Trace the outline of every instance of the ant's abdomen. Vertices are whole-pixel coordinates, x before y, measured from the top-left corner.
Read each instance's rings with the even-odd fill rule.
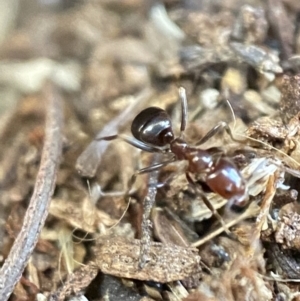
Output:
[[[232,204],[237,206],[241,206],[245,203],[247,198],[247,194],[245,182],[242,176],[237,168],[231,160],[224,158],[220,158],[214,168],[207,176],[206,183],[212,191],[218,194],[224,198],[229,200]]]

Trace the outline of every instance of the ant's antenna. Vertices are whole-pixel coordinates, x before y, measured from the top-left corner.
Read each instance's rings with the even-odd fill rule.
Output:
[[[181,138],[186,127],[188,114],[187,103],[186,91],[185,88],[181,87],[179,89],[179,95],[181,103],[181,121],[180,132],[180,136]]]
[[[229,100],[230,99],[226,99],[226,101],[231,112],[232,118],[234,123],[233,128],[235,128],[236,124],[236,119],[235,114],[233,110],[232,106]]]

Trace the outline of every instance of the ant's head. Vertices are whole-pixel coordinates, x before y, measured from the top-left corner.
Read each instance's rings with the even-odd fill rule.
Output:
[[[149,107],[140,112],[135,118],[132,123],[131,130],[133,136],[140,141],[149,144],[159,147],[167,146],[170,142],[174,140],[174,136],[172,128],[171,120],[165,110],[157,107]]]

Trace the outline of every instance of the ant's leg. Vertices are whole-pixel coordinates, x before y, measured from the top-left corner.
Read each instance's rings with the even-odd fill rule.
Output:
[[[114,135],[108,136],[107,136],[94,139],[97,141],[101,141],[102,140],[107,141],[111,141],[116,139],[120,139],[135,147],[148,152],[164,152],[160,148],[148,145],[138,140],[133,137],[131,137],[119,134]]]
[[[175,158],[172,158],[172,159],[159,163],[140,169],[135,172],[134,173],[131,177],[128,182],[128,187],[126,191],[121,191],[103,192],[99,186],[99,192],[100,196],[105,197],[116,197],[123,196],[128,197],[133,194],[136,190],[132,188],[134,184],[138,175],[139,175],[152,172],[152,171],[156,171],[165,166],[175,161]],[[156,187],[159,188],[165,185],[165,183],[161,184],[160,182],[160,184],[156,184]]]
[[[223,122],[220,122],[207,133],[200,141],[195,144],[198,145],[199,145],[204,143],[210,139],[213,136],[219,132],[225,130],[229,136],[230,136],[233,141],[242,143],[246,142],[246,139],[242,140],[236,139],[233,135],[231,130],[228,124],[227,123],[222,121]]]
[[[180,132],[181,132],[180,136],[182,136],[182,135],[185,130],[187,122],[188,114],[187,103],[186,90],[182,87],[180,87],[179,90],[179,96],[181,103],[181,121]]]
[[[198,186],[193,180],[188,173],[186,173],[186,177],[188,181],[193,187],[201,196],[202,199],[204,203],[207,207],[218,220],[222,226],[225,232],[230,236],[231,236],[231,232],[230,231],[226,225],[224,221],[217,211],[213,206],[209,200],[207,198],[204,193],[200,190]]]
[[[148,152],[159,152],[159,153],[163,152],[160,148],[156,148],[152,146],[150,146],[132,137],[130,137],[123,135],[116,134],[114,135],[97,138],[94,140],[99,141],[103,140],[106,141],[111,141],[116,139],[120,139],[135,147]],[[135,181],[136,176],[139,174],[146,173],[151,171],[154,169],[158,169],[167,164],[174,161],[173,159],[170,161],[162,162],[162,163],[151,166],[140,170],[132,176],[131,182],[133,182],[125,192],[120,191],[116,192],[103,192],[100,187],[100,194],[101,196],[114,197],[125,195],[129,195],[131,194],[131,190]]]
[[[128,182],[128,190],[130,191],[136,180],[137,176],[142,174],[149,173],[153,171],[156,171],[169,164],[175,161],[176,159],[177,158],[172,158],[172,159],[146,167],[138,170],[133,174]]]

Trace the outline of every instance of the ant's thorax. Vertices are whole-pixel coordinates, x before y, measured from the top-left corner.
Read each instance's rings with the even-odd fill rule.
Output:
[[[211,167],[213,163],[213,158],[207,151],[197,148],[188,146],[188,144],[181,138],[176,138],[170,144],[170,148],[172,153],[173,152],[178,160],[187,160],[188,162],[188,171],[194,173],[201,173],[211,168]]]

